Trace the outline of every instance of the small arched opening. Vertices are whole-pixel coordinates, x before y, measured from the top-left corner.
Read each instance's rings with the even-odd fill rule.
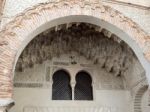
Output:
[[[76,80],[75,91],[75,100],[93,100],[93,95],[92,82],[92,78],[91,77],[87,72],[81,71],[82,72],[78,72],[76,76]]]
[[[66,71],[62,70],[58,70],[60,71],[56,71],[53,75],[53,79],[52,92],[52,100],[70,100],[72,99],[72,95],[70,83],[70,77],[69,75]]]

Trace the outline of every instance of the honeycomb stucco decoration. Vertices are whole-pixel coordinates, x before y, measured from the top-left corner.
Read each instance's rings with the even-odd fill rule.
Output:
[[[12,82],[13,66],[15,63],[15,58],[17,54],[17,52],[20,48],[28,34],[29,34],[35,30],[42,25],[57,18],[60,18],[65,16],[76,15],[85,15],[94,17],[107,22],[117,27],[122,30],[131,37],[131,39],[135,41],[139,46],[142,50],[143,49],[147,48],[146,42],[150,42],[150,36],[143,31],[137,24],[130,19],[126,17],[119,12],[113,9],[98,2],[90,2],[79,0],[62,0],[58,2],[42,3],[31,8],[16,16],[16,18],[10,22],[1,30],[0,35],[1,35],[0,40],[0,52],[1,50],[0,58],[0,99],[11,98],[12,98],[12,88],[13,90]],[[143,52],[146,58],[150,61],[150,48]],[[53,16],[48,16],[51,15]]]

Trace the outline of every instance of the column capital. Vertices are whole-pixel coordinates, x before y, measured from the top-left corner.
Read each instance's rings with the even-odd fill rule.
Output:
[[[76,82],[71,82],[71,87],[74,88],[76,84]]]

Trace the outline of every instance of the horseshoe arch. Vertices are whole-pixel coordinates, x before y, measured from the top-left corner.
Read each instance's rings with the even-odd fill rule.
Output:
[[[0,99],[0,103],[5,102],[0,105],[5,105],[9,103],[12,98],[12,91],[13,87],[12,85],[13,75],[16,63],[21,53],[25,47],[34,37],[47,29],[51,28],[51,27],[66,23],[75,22],[85,22],[97,25],[110,31],[115,34],[127,43],[132,49],[134,51],[146,72],[146,75],[150,83],[150,68],[149,70],[150,64],[150,36],[143,31],[136,23],[119,12],[111,8],[100,3],[81,2],[80,0],[64,0],[59,2],[49,3],[40,4],[22,13],[9,23],[2,30],[0,33],[1,37],[0,38],[1,44],[0,48],[3,52],[0,55],[0,86]]]

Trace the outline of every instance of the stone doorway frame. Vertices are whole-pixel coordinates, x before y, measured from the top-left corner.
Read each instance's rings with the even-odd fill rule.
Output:
[[[148,79],[150,85],[150,36],[145,32],[134,22],[116,10],[113,9],[98,2],[92,3],[79,0],[62,0],[58,2],[43,3],[35,6],[16,16],[16,18],[14,19],[5,26],[0,33],[1,37],[0,40],[0,51],[1,49],[0,59],[0,105],[5,106],[13,102],[12,98],[13,90],[13,77],[16,63],[21,53],[28,43],[37,35],[46,30],[50,28],[58,25],[63,24],[74,22],[85,22],[97,25],[110,31],[115,34],[128,44],[132,49],[135,53],[146,72],[147,79]]]

